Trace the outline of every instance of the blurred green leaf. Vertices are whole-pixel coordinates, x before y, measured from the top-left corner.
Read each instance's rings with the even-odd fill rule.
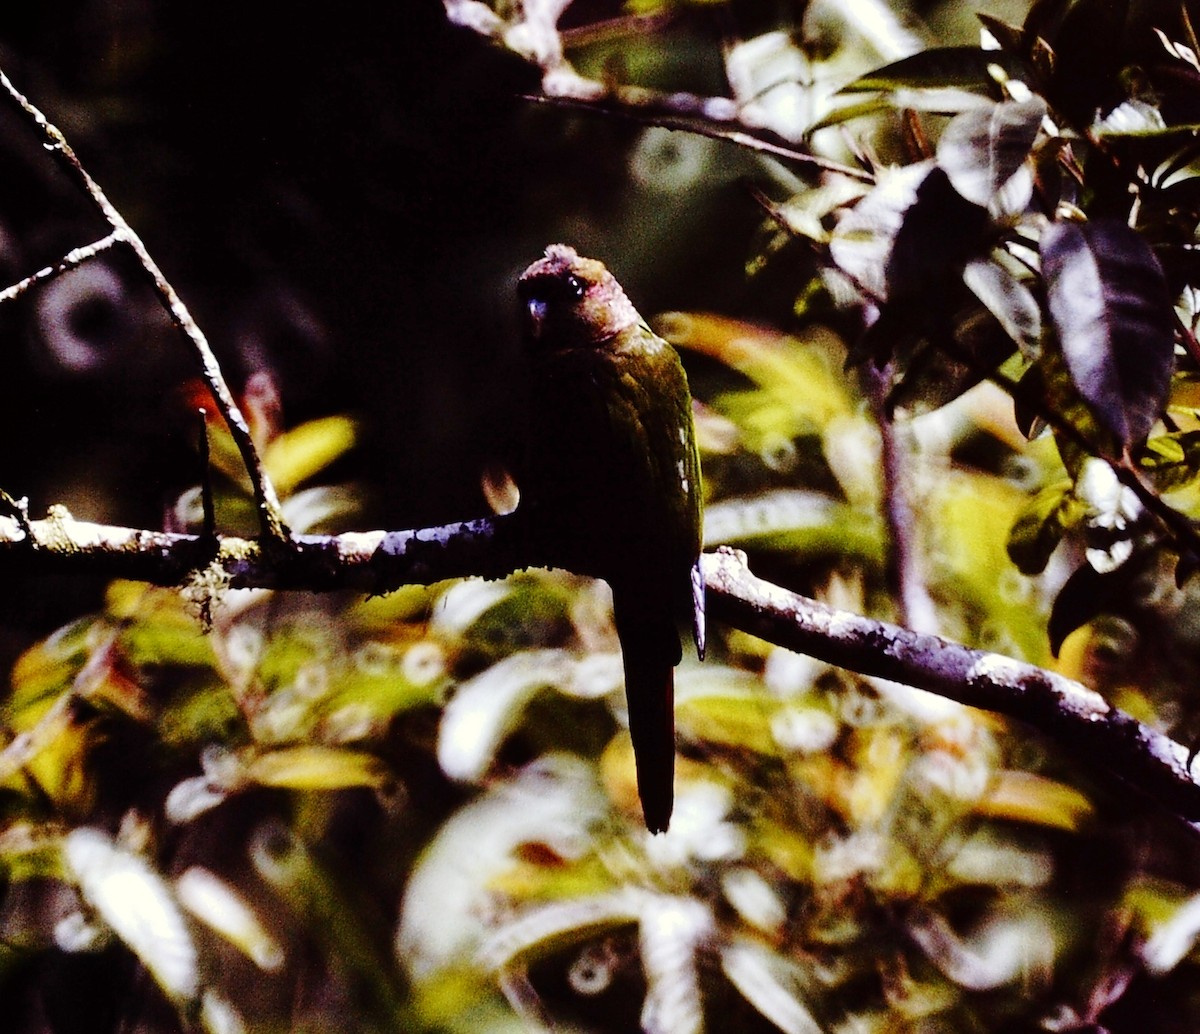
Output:
[[[1068,479],[1045,487],[1025,505],[1015,521],[1009,534],[1007,545],[1008,554],[1021,572],[1028,575],[1038,574],[1043,570],[1066,531],[1078,524],[1086,514],[1087,507],[1073,494],[1073,483]]]
[[[853,394],[841,372],[840,343],[829,331],[813,326],[801,337],[789,335],[770,327],[706,313],[663,313],[654,320],[655,330],[678,347],[711,357],[730,369],[750,379],[758,388],[794,411],[812,427],[822,426],[831,419],[854,408]]]
[[[515,653],[493,664],[477,676],[460,684],[443,712],[438,741],[438,759],[443,770],[452,778],[465,781],[478,781],[489,767],[504,738],[519,722],[523,711],[536,692],[547,687],[564,683],[571,678],[573,663],[571,657],[563,650],[540,650]]]
[[[758,681],[747,674],[733,669],[720,669],[709,663],[701,670],[681,675],[676,681],[676,720],[679,733],[685,740],[739,748],[769,755],[778,752],[771,734],[771,719],[780,704],[764,694]]]
[[[1078,831],[1084,823],[1094,815],[1094,808],[1090,800],[1078,790],[1062,782],[1033,773],[1013,770],[1003,770],[994,775],[987,792],[977,806],[977,813],[990,817],[1068,831]]]
[[[876,561],[882,557],[882,526],[876,517],[868,516],[821,493],[782,490],[762,493],[750,498],[723,500],[708,507],[705,514],[705,543],[721,543],[808,557],[833,553]]]
[[[100,830],[83,827],[66,834],[62,848],[66,867],[77,884],[84,899],[142,962],[170,1000],[189,1004],[197,998],[200,986],[197,949],[175,897],[167,883],[144,858],[117,845]]]
[[[331,790],[352,787],[381,788],[393,777],[377,757],[358,751],[312,744],[283,748],[256,754],[244,762],[245,779],[261,785],[298,790]]]
[[[231,884],[221,879],[205,868],[193,865],[174,880],[176,895],[185,909],[220,935],[246,955],[262,970],[270,972],[279,970],[284,961],[283,949],[276,939],[269,933],[252,908]]]
[[[333,416],[307,422],[274,438],[264,452],[263,463],[281,497],[287,497],[300,484],[319,473],[355,446],[357,438],[357,429],[353,420],[340,416]]]
[[[5,721],[19,730],[28,727],[61,693],[72,685],[90,650],[104,629],[104,621],[95,617],[85,617],[69,624],[28,649],[17,660],[10,675],[10,691],[4,701]]]

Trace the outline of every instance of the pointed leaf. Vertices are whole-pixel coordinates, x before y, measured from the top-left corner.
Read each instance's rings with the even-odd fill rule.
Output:
[[[760,684],[743,672],[730,668],[721,668],[709,663],[701,668],[679,673],[676,678],[676,720],[680,738],[687,742],[703,742],[768,754],[773,753],[774,743],[771,736],[770,721],[778,709],[775,703],[763,699]]]
[[[1024,356],[1034,358],[1040,346],[1041,328],[1041,311],[1033,292],[1012,273],[997,262],[984,259],[972,259],[963,271],[963,282],[996,319]]]
[[[1171,303],[1162,269],[1144,238],[1120,221],[1099,218],[1085,224],[1062,222],[1053,224],[1042,236],[1041,251],[1050,312],[1073,383],[1104,425],[1113,432],[1122,446],[1144,439],[1163,409],[1174,364],[1173,325]]]
[[[860,556],[877,562],[882,550],[881,527],[876,519],[820,493],[803,490],[777,490],[746,498],[725,499],[705,509],[704,541],[711,544],[719,543],[807,556],[829,553]]]
[[[578,859],[595,844],[588,831],[605,813],[608,803],[596,782],[595,764],[565,753],[544,756],[457,809],[424,849],[409,876],[395,941],[396,957],[417,984],[425,984],[442,971],[477,956],[481,944],[494,927],[488,909],[496,904],[494,887],[500,878],[513,870],[513,855],[521,845],[536,844],[569,861]]]
[[[965,199],[954,189],[944,169],[935,166],[916,188],[914,204],[904,213],[887,258],[886,279],[889,298],[893,299],[901,295],[916,296],[919,303],[926,303],[931,292],[941,293],[952,287],[945,282],[949,277],[957,282],[962,265],[979,250],[981,237],[987,230],[989,221],[986,209]]]
[[[864,75],[842,88],[842,93],[913,88],[946,88],[955,87],[990,92],[997,90],[997,81],[992,69],[996,67],[1019,79],[1022,73],[1021,65],[1009,56],[1001,53],[983,51],[974,46],[931,48],[901,59]]]
[[[922,294],[941,288],[940,281],[971,255],[988,220],[984,209],[965,200],[953,189],[945,174],[933,161],[923,161],[896,169],[881,170],[876,186],[840,218],[829,240],[829,253],[838,267],[873,301],[885,301],[904,295]]]
[[[951,284],[942,297],[938,312],[934,315],[919,297],[914,297],[909,307],[918,321],[914,328],[923,342],[898,367],[901,375],[887,396],[888,412],[902,409],[914,415],[934,410],[956,399],[983,377],[985,372],[999,367],[1014,351],[1012,340],[987,310],[968,298],[961,304],[948,293],[959,289]],[[886,330],[888,324],[901,329],[904,323],[881,318],[871,330]],[[885,316],[898,307],[889,304]]]
[[[303,424],[281,435],[272,441],[265,451],[264,462],[280,495],[287,495],[299,484],[329,466],[355,445],[356,427],[353,421],[343,416],[330,416]]]
[[[1102,118],[1097,118],[1091,127],[1091,133],[1098,138],[1116,139],[1123,138],[1165,138],[1178,136],[1186,140],[1194,138],[1196,125],[1168,125],[1157,107],[1143,101],[1130,100],[1117,105]]]
[[[1086,507],[1073,494],[1071,480],[1063,480],[1044,489],[1028,503],[1015,522],[1009,534],[1007,549],[1009,556],[1021,572],[1027,575],[1035,575],[1043,570],[1066,530],[1078,523],[1086,513]]]
[[[1112,572],[1100,573],[1088,564],[1084,564],[1069,577],[1054,602],[1047,628],[1052,653],[1056,658],[1067,636],[1100,615],[1108,612],[1115,601],[1129,595],[1129,584],[1133,565],[1125,565]]]
[[[568,682],[573,666],[572,657],[564,650],[544,649],[516,653],[496,663],[460,685],[444,710],[438,737],[437,757],[443,771],[452,779],[469,782],[479,781],[487,770],[508,733],[515,727],[534,695],[546,687]]]
[[[1002,51],[1015,55],[1021,55],[1026,49],[1026,37],[1024,32],[1020,27],[1014,26],[983,12],[976,12],[976,16],[997,43]]]
[[[251,907],[233,886],[203,867],[193,866],[176,878],[175,887],[179,900],[186,909],[250,958],[260,969],[273,972],[278,970],[284,962],[284,950],[269,932]]]
[[[701,948],[711,943],[715,933],[715,922],[708,903],[694,897],[663,894],[646,894],[641,911],[639,929],[639,947],[647,988],[640,1017],[642,1029],[646,1031],[670,1031],[676,1034],[700,1034],[704,1027],[698,962]]]
[[[807,133],[811,135],[821,129],[882,112],[893,114],[900,110],[948,115],[954,115],[970,111],[989,109],[994,102],[984,94],[968,88],[952,87],[914,88],[905,87],[874,94],[854,93],[841,98],[837,94],[829,111],[821,118],[808,127]]]
[[[834,230],[829,243],[830,255],[839,268],[875,299],[886,299],[888,288],[886,271],[896,237],[904,221],[905,214],[916,202],[918,189],[934,169],[933,161],[925,161],[900,168],[880,170],[876,185],[857,205],[845,211]]]
[[[1156,491],[1164,495],[1174,493],[1178,494],[1169,501],[1171,505],[1190,514],[1194,507],[1195,490],[1200,473],[1200,431],[1173,432],[1148,439],[1143,449],[1136,455],[1139,468],[1147,472]],[[1192,489],[1187,494],[1181,494],[1180,489]]]
[[[1176,909],[1170,919],[1155,926],[1152,933],[1141,947],[1140,953],[1150,974],[1157,976],[1170,972],[1193,950],[1200,935],[1200,894],[1189,899]]]
[[[1027,171],[1021,176],[1046,112],[1046,105],[1039,97],[1023,102],[1005,102],[997,104],[989,110],[966,112],[957,116],[946,126],[937,148],[937,159],[955,188],[964,198],[982,207],[997,206],[1011,212],[1023,210],[1032,195],[1032,178]]]
[[[478,957],[486,969],[499,971],[516,960],[544,957],[598,935],[636,924],[641,916],[645,895],[638,888],[626,887],[611,893],[571,898],[529,908],[497,925],[481,946]]]
[[[730,982],[759,1013],[786,1034],[821,1034],[822,1029],[804,1003],[806,984],[804,971],[790,958],[744,937],[721,951],[721,965]]]
[[[1092,802],[1077,789],[1067,784],[1035,773],[1016,770],[1003,770],[994,774],[987,793],[976,805],[975,814],[1075,832],[1094,812]]]
[[[856,404],[847,387],[841,366],[841,341],[818,329],[808,329],[798,337],[761,324],[698,312],[667,312],[653,319],[654,330],[677,347],[709,357],[754,382],[754,393],[786,405],[796,412],[796,421],[810,428],[823,428],[830,420],[853,411]],[[818,206],[823,219],[865,193],[856,188],[848,193],[835,192],[836,203]],[[721,397],[737,397],[733,392]]]

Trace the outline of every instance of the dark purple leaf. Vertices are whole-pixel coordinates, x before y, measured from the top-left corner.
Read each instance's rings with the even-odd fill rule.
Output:
[[[885,269],[888,297],[927,295],[934,290],[944,290],[943,282],[954,270],[954,279],[959,279],[958,269],[979,251],[989,226],[986,210],[966,200],[954,189],[942,167],[934,167],[916,189],[914,201],[904,215],[892,242],[891,253],[887,256]]]
[[[1072,381],[1101,423],[1114,434],[1122,446],[1144,440],[1164,406],[1174,363],[1172,305],[1161,266],[1142,236],[1118,220],[1098,219],[1086,223],[1060,222],[1049,226],[1041,240],[1042,263],[1050,313]]]
[[[984,110],[964,112],[951,120],[938,143],[937,159],[955,189],[966,199],[978,205],[1003,211],[1018,212],[1024,209],[1032,194],[1033,180],[1026,163],[1046,112],[1045,103],[1037,97],[1025,102],[1003,102]]]
[[[1070,633],[1103,614],[1110,613],[1121,598],[1129,598],[1131,577],[1134,573],[1134,565],[1126,565],[1112,572],[1100,573],[1088,564],[1084,564],[1069,577],[1055,599],[1047,627],[1052,655],[1057,657],[1064,641]]]

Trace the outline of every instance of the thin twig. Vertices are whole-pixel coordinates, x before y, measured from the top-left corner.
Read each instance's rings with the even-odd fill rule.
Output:
[[[74,249],[66,254],[58,263],[39,270],[0,292],[0,304],[15,299],[40,282],[51,279],[74,269],[105,251],[124,241],[124,237],[117,229],[105,237],[91,244]]]
[[[210,442],[207,423],[207,410],[201,406],[198,410],[199,422],[199,459],[201,471],[200,485],[202,508],[202,538],[216,539],[215,506],[212,485],[210,462]]]
[[[936,631],[936,608],[926,588],[914,540],[916,523],[907,488],[913,480],[910,467],[912,443],[911,435],[898,427],[887,410],[886,400],[891,376],[891,367],[880,369],[872,362],[862,364],[861,373],[881,440],[882,513],[888,533],[889,546],[886,563],[886,575],[893,597],[897,601],[900,624],[921,631]]]
[[[669,93],[644,87],[604,82],[577,74],[563,54],[566,47],[578,45],[614,28],[637,24],[644,33],[661,24],[653,19],[618,19],[561,31],[556,24],[571,0],[557,0],[557,5],[518,5],[505,18],[479,0],[442,0],[449,21],[504,44],[542,71],[543,93],[523,96],[529,102],[608,115],[648,125],[725,141],[750,150],[868,182],[875,180],[870,173],[800,150],[765,136],[759,127],[742,120],[738,100],[679,91]]]
[[[539,95],[522,95],[524,100],[543,105],[597,113],[668,130],[690,133],[731,143],[737,146],[800,164],[808,165],[826,172],[839,174],[864,182],[874,182],[874,176],[869,172],[768,140],[746,128],[729,128],[706,120],[700,115],[663,113],[649,106],[637,107],[608,98],[593,100],[575,97],[555,97]]]
[[[869,362],[862,364],[861,377],[881,439],[882,513],[888,533],[889,547],[886,562],[886,579],[897,603],[901,624],[923,631],[934,631],[936,627],[936,608],[926,589],[913,539],[915,523],[906,489],[911,479],[907,470],[910,446],[901,440],[896,425],[887,410],[886,398],[892,371],[890,363],[884,371]],[[794,238],[801,238],[780,208],[762,192],[752,187],[751,192],[755,200],[781,229]],[[860,285],[865,296],[869,296],[868,290]]]
[[[1193,330],[1184,323],[1177,310],[1172,309],[1172,314],[1174,318],[1177,332],[1184,347],[1192,361],[1200,365],[1200,345]]]
[[[19,92],[4,72],[0,69],[0,84],[42,131],[49,142],[47,147],[86,192],[113,230],[112,237],[130,247],[137,257],[153,288],[178,328],[190,342],[199,361],[205,378],[236,443],[253,487],[263,533],[267,540],[277,544],[286,542],[290,537],[275,490],[266,473],[252,441],[247,423],[236,403],[205,336],[142,242],[83,166],[59,129],[49,122],[41,111]]]

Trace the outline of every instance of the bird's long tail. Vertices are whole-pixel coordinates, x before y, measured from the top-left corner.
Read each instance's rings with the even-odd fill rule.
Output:
[[[622,650],[630,730],[634,752],[638,790],[647,827],[653,833],[666,831],[672,814],[675,752],[674,721],[674,667],[682,657],[679,636],[667,607],[651,609],[635,590],[622,592],[614,588],[614,617]]]

